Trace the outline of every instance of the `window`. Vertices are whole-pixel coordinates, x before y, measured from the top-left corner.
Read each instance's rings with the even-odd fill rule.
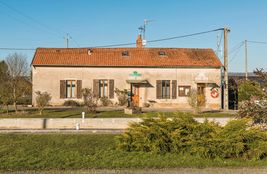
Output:
[[[179,86],[178,89],[179,93],[180,94],[178,95],[183,97],[184,96],[188,96],[190,92],[191,86]]]
[[[129,52],[127,51],[123,51],[122,54],[122,56],[129,56]]]
[[[66,97],[69,98],[75,98],[76,96],[76,80],[67,80],[66,83]]]
[[[162,80],[162,99],[169,99],[170,97],[170,80]]]
[[[164,51],[160,51],[157,53],[161,56],[166,56],[166,52]]]
[[[99,97],[108,97],[108,80],[99,80]]]

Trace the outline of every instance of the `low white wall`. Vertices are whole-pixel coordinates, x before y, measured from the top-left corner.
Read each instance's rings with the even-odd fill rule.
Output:
[[[0,129],[76,129],[77,124],[78,124],[80,129],[126,129],[128,126],[130,122],[140,122],[143,120],[140,118],[88,118],[84,119],[78,118],[58,118],[54,119],[36,118],[20,118],[16,119],[8,118],[6,119],[0,119]],[[226,118],[208,118],[209,121],[213,121],[217,122],[221,125],[224,125],[230,120],[234,118],[230,118],[224,117]],[[205,118],[195,118],[196,120],[200,122],[204,122]]]

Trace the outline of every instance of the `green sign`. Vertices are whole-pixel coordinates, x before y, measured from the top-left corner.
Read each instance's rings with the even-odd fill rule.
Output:
[[[130,75],[130,76],[137,77],[141,76],[141,74],[136,71],[135,71],[131,74]]]

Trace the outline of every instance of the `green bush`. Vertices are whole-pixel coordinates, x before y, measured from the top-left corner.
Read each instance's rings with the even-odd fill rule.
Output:
[[[107,97],[101,97],[100,99],[102,106],[108,106],[112,104],[112,101]]]
[[[267,153],[267,136],[266,132],[248,127],[247,120],[236,120],[230,121],[224,128],[213,122],[209,122],[206,120],[203,124],[196,121],[191,117],[180,113],[177,118],[169,119],[162,117],[158,119],[149,118],[140,123],[132,123],[124,134],[117,136],[117,148],[124,151],[137,151],[159,153],[174,153],[186,155],[192,155],[207,158],[233,158],[256,159],[261,159],[265,157]]]
[[[247,101],[243,101],[239,108],[238,115],[241,118],[251,118],[253,122],[253,124],[267,124],[267,101],[265,100],[257,100],[259,101],[253,100],[249,100]]]
[[[126,89],[122,90],[119,90],[117,87],[115,90],[116,96],[117,94],[118,102],[119,106],[123,106],[126,105],[128,100],[127,101],[128,98],[127,93],[128,93]]]
[[[80,106],[82,105],[78,102],[74,100],[67,100],[62,104],[65,106],[70,106],[75,107]]]

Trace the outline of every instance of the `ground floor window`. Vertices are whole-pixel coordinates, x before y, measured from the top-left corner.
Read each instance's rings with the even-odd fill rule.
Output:
[[[108,80],[99,80],[99,97],[108,97]]]
[[[69,98],[75,98],[76,96],[76,80],[67,80],[66,83],[66,97]]]
[[[162,99],[170,99],[170,80],[162,80]]]
[[[100,98],[105,97],[110,98],[110,99],[114,98],[114,80],[112,79],[94,79],[93,82],[93,91],[95,96]]]
[[[179,96],[183,97],[188,96],[189,96],[190,90],[191,90],[191,86],[178,86],[178,90]]]

